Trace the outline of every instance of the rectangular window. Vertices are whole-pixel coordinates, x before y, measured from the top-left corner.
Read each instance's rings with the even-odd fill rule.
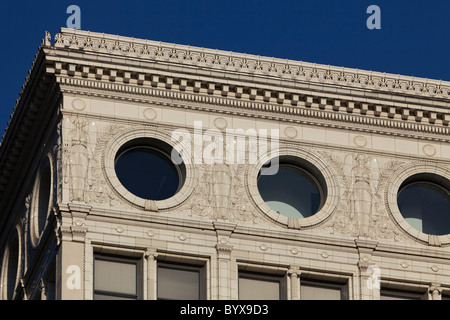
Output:
[[[380,300],[423,300],[426,298],[424,292],[416,292],[404,290],[388,289],[383,289],[383,287],[380,291]]]
[[[238,284],[239,290],[239,300],[279,300],[286,299],[286,287],[285,285],[286,281],[285,277],[275,275],[251,273],[243,272],[239,272],[239,280]]]
[[[308,280],[301,279],[300,294],[301,300],[343,300],[347,299],[347,293],[348,289],[346,284],[318,280],[306,279]]]
[[[141,266],[140,260],[134,259],[129,259],[114,257],[96,256],[94,260],[94,300],[136,300],[140,298],[141,284],[140,282]]]
[[[157,274],[157,298],[163,300],[200,300],[205,299],[206,293],[205,266],[188,265],[171,263],[158,263]]]

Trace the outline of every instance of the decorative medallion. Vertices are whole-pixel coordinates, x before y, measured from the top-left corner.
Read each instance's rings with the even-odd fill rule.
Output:
[[[150,108],[146,108],[148,109],[145,109],[143,113],[144,117],[148,120],[154,120],[156,118],[157,114],[157,113],[154,109]]]
[[[227,127],[227,123],[226,119],[225,119],[221,117],[214,119],[214,125],[219,129],[225,129]]]
[[[86,105],[86,103],[81,99],[74,99],[71,104],[74,109],[78,111],[81,111],[85,109]]]
[[[432,157],[433,156],[436,154],[436,150],[434,146],[429,144],[422,146],[422,149],[425,155]]]
[[[367,139],[365,137],[361,136],[358,136],[354,137],[353,141],[355,145],[361,148],[365,147],[367,144]]]
[[[296,128],[292,127],[292,126],[285,128],[284,132],[287,137],[292,139],[293,138],[297,137],[298,132],[297,132]]]

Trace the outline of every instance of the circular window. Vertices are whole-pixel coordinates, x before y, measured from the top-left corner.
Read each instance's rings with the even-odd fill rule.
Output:
[[[412,227],[421,232],[432,235],[441,235],[450,234],[450,193],[449,191],[450,181],[438,176],[429,174],[427,175],[416,175],[406,180],[400,187],[397,198],[398,207],[403,217]]]
[[[43,161],[41,165],[37,174],[34,189],[32,203],[32,209],[31,211],[32,215],[31,219],[32,223],[31,228],[31,233],[33,244],[36,245],[38,240],[40,237],[46,226],[48,217],[51,200],[52,188],[52,179],[50,158],[46,156]]]
[[[145,199],[158,201],[167,199],[175,195],[181,188],[184,182],[185,169],[183,164],[178,165],[173,162],[170,156],[170,151],[171,147],[164,142],[151,139],[137,139],[131,141],[120,148],[116,155],[114,166],[116,174],[121,184],[130,192],[136,196]]]
[[[305,167],[304,162],[299,159],[295,161],[288,161],[282,159],[275,174],[265,175],[260,171],[257,184],[260,195],[266,204],[277,213],[290,218],[306,218],[311,216],[318,212],[322,206],[325,200],[324,183],[319,182],[324,180],[318,171],[310,165]]]

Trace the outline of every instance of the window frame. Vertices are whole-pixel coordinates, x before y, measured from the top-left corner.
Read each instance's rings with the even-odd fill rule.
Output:
[[[397,289],[383,288],[383,286],[380,290],[380,300],[392,300],[390,299],[383,299],[381,298],[387,294],[389,295],[387,296],[403,298],[402,300],[428,300],[427,297],[427,292],[414,291],[410,291],[406,289]]]
[[[397,198],[397,204],[399,208],[399,210],[404,219],[409,223],[407,220],[406,216],[405,218],[406,212],[402,212],[400,208],[399,198],[401,193],[407,189],[413,187],[417,185],[429,185],[441,190],[443,193],[447,193],[447,195],[450,199],[450,190],[444,186],[432,180],[428,180],[423,178],[415,180],[408,182],[404,182],[400,187],[398,191]],[[421,230],[417,230],[413,225],[410,226],[414,228],[418,231],[425,234],[437,236],[445,236],[450,233],[450,229],[448,233],[440,234],[428,233]],[[421,212],[422,216],[421,221],[422,223],[426,221],[424,218],[427,216]]]
[[[162,261],[157,261],[156,268],[156,300],[177,300],[175,299],[159,298],[159,289],[158,291],[159,283],[159,275],[158,275],[160,267],[167,269],[186,271],[199,271],[199,290],[198,294],[199,300],[207,300],[207,267],[205,263],[199,264],[195,264],[187,262],[185,263],[181,262]]]
[[[424,180],[437,183],[450,191],[450,175],[448,169],[439,164],[429,163],[412,162],[403,165],[399,165],[390,176],[386,182],[384,191],[385,199],[384,203],[387,211],[392,217],[400,228],[419,243],[431,246],[450,245],[450,238],[446,235],[433,235],[421,232],[409,224],[400,211],[398,204],[398,191],[404,186],[419,180]]]
[[[281,160],[279,164],[279,168],[285,167],[294,169],[301,172],[310,178],[313,182],[319,193],[319,205],[317,210],[313,214],[303,217],[297,219],[306,219],[313,216],[320,211],[323,207],[326,201],[326,192],[323,185],[316,176],[307,169],[299,165],[299,164],[284,160]],[[258,192],[260,192],[258,185],[259,181],[261,177],[261,171],[264,167],[263,165],[259,171],[257,177],[257,184]],[[264,199],[261,194],[261,197],[266,204],[266,202]]]
[[[307,277],[304,277],[300,276],[300,300],[302,300],[301,289],[305,284],[319,288],[341,289],[340,290],[341,300],[349,300],[349,282],[347,281],[341,281],[329,279],[319,279]]]
[[[93,300],[96,300],[95,297],[98,294],[106,296],[128,298],[132,298],[132,300],[143,300],[143,267],[142,258],[134,257],[117,256],[113,255],[103,254],[94,254],[93,261],[93,286]],[[136,294],[130,294],[103,290],[99,290],[95,288],[95,275],[96,261],[98,260],[110,262],[115,262],[132,264],[136,265]],[[102,298],[97,300],[103,300]]]
[[[277,282],[279,283],[279,300],[287,300],[287,278],[286,274],[284,275],[274,273],[270,273],[258,272],[250,271],[238,270],[238,278],[237,276],[238,290],[237,294],[239,299],[241,299],[240,294],[240,278],[247,279]]]
[[[173,163],[171,157],[165,149],[163,145],[163,147],[155,145],[156,143],[151,141],[150,139],[144,140],[146,139],[135,139],[139,141],[130,141],[131,144],[126,144],[119,149],[115,157],[114,162],[114,170],[116,173],[116,175],[122,185],[131,193],[137,197],[141,197],[135,194],[122,184],[121,180],[117,174],[116,167],[117,161],[125,154],[131,151],[135,150],[144,149],[148,149],[155,153],[158,153],[160,158],[165,160],[176,172],[178,181],[178,185],[175,193],[168,198],[159,200],[143,198],[142,199],[154,201],[163,201],[172,197],[178,193],[182,188],[186,179],[185,168],[183,171],[184,162],[180,164]],[[161,144],[164,142],[158,142]]]

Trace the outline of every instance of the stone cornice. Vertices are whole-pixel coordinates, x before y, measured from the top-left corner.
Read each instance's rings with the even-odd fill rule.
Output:
[[[414,113],[403,119],[400,115],[391,115],[380,104],[366,109],[349,108],[344,106],[336,107],[336,100],[332,101],[326,100],[322,104],[313,102],[309,105],[295,106],[288,104],[283,104],[245,99],[240,99],[233,96],[229,96],[184,90],[174,87],[170,91],[166,88],[106,82],[97,80],[72,78],[66,75],[57,77],[62,92],[65,93],[140,103],[147,103],[158,106],[180,108],[223,114],[239,115],[247,117],[280,121],[294,124],[311,125],[387,135],[399,136],[416,139],[441,142],[449,142],[450,128],[442,123],[439,125],[431,120],[424,117],[424,113],[402,110],[403,113]],[[380,107],[380,113],[375,111]]]
[[[55,81],[55,77],[46,73],[45,61],[46,57],[43,48],[45,44],[43,39],[29,71],[13,110],[1,141],[0,150],[0,205],[2,208],[1,218],[11,210],[15,202],[11,201],[10,197],[21,197],[20,192],[24,192],[22,184],[36,163],[36,158],[34,153],[43,147],[32,142],[36,139],[43,137],[46,129],[54,123],[49,122],[55,113],[48,112],[48,110],[54,107],[59,98],[59,90]],[[0,219],[0,229],[6,220]],[[15,170],[18,168],[27,168],[30,170]],[[39,122],[39,126],[35,125]]]
[[[55,37],[54,47],[115,55],[137,59],[177,63],[198,68],[208,68],[212,70],[250,74],[255,77],[267,77],[279,79],[287,79],[342,86],[350,88],[368,90],[375,90],[394,94],[407,95],[437,99],[450,99],[450,82],[362,70],[281,59],[202,48],[119,36],[72,29],[63,28]]]
[[[212,105],[219,110],[228,108],[229,112],[269,119],[303,123],[322,121],[334,127],[440,141],[448,141],[450,117],[449,82],[438,81],[348,69],[227,52],[89,32],[63,28],[55,37],[55,43],[45,42],[47,72],[56,74],[59,84],[69,92],[104,97],[114,97],[121,100],[138,102],[162,99],[171,99],[188,108],[199,109],[190,103]],[[312,70],[310,77],[279,72],[280,67],[284,70]],[[337,78],[332,76],[336,72],[343,72]],[[405,81],[409,83],[407,87],[401,86]],[[265,70],[265,64],[270,64],[270,68]],[[361,82],[365,76],[369,82]]]

